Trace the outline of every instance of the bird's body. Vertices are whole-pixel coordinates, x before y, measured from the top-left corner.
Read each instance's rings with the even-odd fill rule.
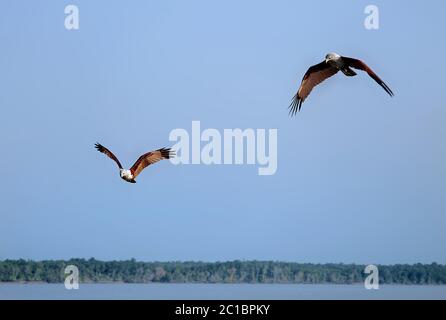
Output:
[[[364,71],[372,78],[391,96],[393,96],[392,90],[363,62],[359,60],[342,56],[336,53],[328,53],[326,56],[324,61],[309,68],[303,78],[302,82],[298,91],[294,97],[290,107],[290,114],[294,115],[300,110],[303,103],[311,92],[313,88],[325,80],[333,76],[340,71],[349,77],[355,77],[357,74],[352,68]]]
[[[164,159],[169,159],[176,154],[169,148],[164,148],[149,152],[146,153],[139,157],[133,166],[129,169],[124,169],[119,161],[115,155],[109,150],[100,144],[96,142],[95,147],[99,152],[106,154],[110,158],[116,162],[119,168],[120,177],[124,180],[130,183],[136,183],[136,177],[140,174],[142,170],[148,166],[157,162]]]
[[[338,69],[336,70],[341,71],[347,76],[357,76],[356,72],[351,69],[345,62],[341,56],[335,53],[331,53],[326,55],[325,63],[332,67],[333,68]]]

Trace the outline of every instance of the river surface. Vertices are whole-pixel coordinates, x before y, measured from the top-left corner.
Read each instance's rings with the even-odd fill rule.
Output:
[[[217,299],[224,300],[255,299],[290,300],[303,299],[307,300],[320,299],[335,299],[339,300],[350,299],[366,300],[371,299],[382,299],[386,300],[403,299],[427,299],[446,300],[446,286],[417,286],[383,285],[377,290],[366,290],[363,285],[311,285],[241,284],[125,284],[121,283],[113,284],[81,284],[77,290],[67,290],[63,284],[26,284],[0,283],[0,299],[123,299],[144,299],[155,300],[159,299],[188,300],[210,300]]]

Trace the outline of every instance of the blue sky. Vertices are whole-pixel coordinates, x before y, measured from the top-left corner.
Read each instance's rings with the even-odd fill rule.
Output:
[[[2,178],[0,182],[0,258],[47,259],[78,257],[105,259],[172,260],[206,260],[259,259],[310,262],[400,263],[433,262],[446,263],[446,202],[446,125],[443,52],[445,2],[409,3],[402,1],[203,1],[46,1],[3,1],[0,6],[0,103],[1,113],[0,138]],[[135,186],[120,180],[115,164],[93,149],[96,140],[112,149],[127,168],[142,152],[172,144],[167,139],[172,128],[190,129],[192,120],[200,120],[202,128],[278,128],[278,170],[275,176],[258,176],[255,166],[173,165],[166,161],[144,171]],[[397,94],[393,100],[364,73],[353,79],[338,75],[315,90],[296,119],[288,117],[287,107],[309,65],[318,63],[331,51],[365,60]],[[70,32],[64,28],[64,7],[70,3],[80,7],[80,30]],[[364,8],[371,3],[380,8],[380,30],[371,31],[364,29]]]

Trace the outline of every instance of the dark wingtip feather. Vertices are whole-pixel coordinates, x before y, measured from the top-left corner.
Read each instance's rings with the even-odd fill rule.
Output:
[[[386,92],[392,97],[394,97],[394,95],[393,91],[389,88],[387,84],[383,83],[383,84],[385,87]]]
[[[390,88],[385,82],[376,76],[377,77],[371,77],[384,89],[389,96],[393,97],[394,95],[393,91]]]
[[[164,159],[168,159],[172,158],[176,155],[175,151],[170,148],[164,148],[157,150],[160,151],[162,156]]]
[[[290,116],[294,116],[299,112],[300,112],[303,101],[299,96],[297,93],[293,98],[293,99],[289,107],[289,114]]]
[[[94,145],[97,150],[101,152],[103,151],[103,146],[97,142],[96,141],[95,145]]]

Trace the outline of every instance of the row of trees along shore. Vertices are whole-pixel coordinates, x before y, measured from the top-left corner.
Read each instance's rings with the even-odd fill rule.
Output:
[[[366,266],[353,264],[317,264],[258,261],[206,262],[139,262],[134,259],[123,261],[100,261],[92,258],[87,260],[83,259],[37,261],[21,260],[8,260],[0,261],[0,282],[37,282],[58,283],[63,282],[66,276],[65,267],[69,265],[75,265],[79,271],[80,282],[110,282],[143,283],[157,282],[166,283],[272,283],[283,284],[291,283],[300,284],[320,284],[324,283],[341,284],[362,283],[367,276],[364,272]],[[380,284],[391,284],[442,285],[446,284],[446,265],[433,264],[393,265],[378,265]]]

